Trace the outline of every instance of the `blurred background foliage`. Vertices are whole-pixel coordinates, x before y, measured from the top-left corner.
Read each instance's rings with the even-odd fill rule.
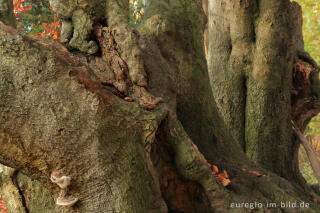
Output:
[[[51,8],[48,0],[13,0],[14,6],[14,14],[16,18],[18,31],[19,30],[28,35],[33,35],[37,36],[42,35],[48,35],[55,39],[60,39],[60,26],[61,24],[59,20],[54,16],[54,12]]]
[[[320,63],[320,1],[318,0],[294,0],[297,2],[302,6],[303,12],[303,26],[305,45],[305,50],[310,53],[312,57],[316,60],[319,65]]]
[[[60,30],[61,22],[55,17],[54,12],[50,6],[49,0],[13,0],[14,6],[14,12],[17,22],[17,29],[28,35],[33,35],[37,36],[42,35],[48,35],[55,39],[60,39]],[[128,0],[130,3],[130,26],[135,27],[140,24],[144,14],[144,4],[145,0]]]
[[[142,0],[129,0],[130,4],[130,24],[132,27],[136,27],[141,23],[144,13],[144,6],[145,8],[144,1]]]
[[[311,55],[317,62],[320,66],[320,0],[294,0],[302,6],[303,12],[303,29],[305,46],[305,50],[311,54]],[[320,114],[319,116],[314,117],[308,126],[306,132],[307,138],[319,155],[320,157]],[[301,147],[299,153],[299,162],[300,170],[302,174],[305,178],[308,183],[318,183],[317,179],[314,177],[313,172],[308,159],[306,153],[304,149],[301,144]]]
[[[59,33],[60,27],[60,23],[54,16],[54,12],[50,7],[48,0],[13,0],[14,4],[15,14],[18,24],[18,29],[22,31],[27,34],[32,35],[57,34],[56,36],[57,38]],[[295,0],[303,7],[303,15],[304,19],[303,28],[304,32],[305,48],[318,63],[320,63],[320,4],[319,0]],[[144,13],[144,4],[145,0],[128,0],[130,3],[130,22],[131,26],[136,26],[141,23]]]

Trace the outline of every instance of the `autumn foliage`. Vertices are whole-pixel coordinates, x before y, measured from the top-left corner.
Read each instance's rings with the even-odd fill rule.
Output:
[[[14,12],[17,18],[18,17],[22,17],[19,15],[22,11],[23,13],[27,13],[29,12],[27,11],[32,9],[32,5],[25,5],[25,0],[15,0],[13,1],[14,5]]]
[[[219,172],[219,170],[218,166],[215,165],[210,162],[208,162],[209,167],[210,167],[213,174],[216,178],[224,187],[228,186],[231,182],[229,178],[229,176],[226,170],[224,170],[221,172]]]
[[[141,23],[142,19],[144,15],[144,9],[145,5],[144,5],[142,0],[131,0],[129,1],[130,5],[130,25],[134,27]]]
[[[23,31],[30,35],[39,36],[43,36],[45,35],[50,36],[54,39],[60,39],[60,35],[59,30],[61,23],[55,16],[52,8],[47,5],[44,5],[44,3],[40,2],[40,5],[35,5],[39,8],[43,9],[43,7],[47,7],[51,11],[47,16],[43,16],[43,14],[36,15],[37,10],[35,10],[32,2],[25,0],[13,0],[14,8],[14,14],[16,18],[17,22],[17,27],[19,31]],[[26,16],[34,22],[32,23],[28,23],[25,21],[26,13],[30,16]]]
[[[14,8],[14,14],[16,18],[18,30],[28,35],[35,36],[49,36],[56,40],[60,40],[60,31],[61,21],[55,17],[55,13],[52,9],[47,1],[42,1],[20,0],[13,0]],[[141,21],[144,14],[144,6],[142,0],[130,0],[130,25],[135,26],[142,22]]]

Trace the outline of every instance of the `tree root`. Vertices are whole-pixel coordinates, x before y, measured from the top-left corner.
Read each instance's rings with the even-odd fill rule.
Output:
[[[160,188],[162,197],[166,204],[168,208],[168,212],[212,212],[209,201],[205,192],[205,191],[201,185],[195,181],[188,180],[179,173],[176,167],[174,160],[174,151],[171,145],[167,142],[164,129],[166,123],[166,119],[160,125],[155,135],[155,139],[152,144],[151,153],[151,158],[153,167],[156,171],[156,175],[155,178],[159,180]]]
[[[176,167],[181,175],[188,180],[194,181],[200,184],[204,190],[207,197],[209,201],[211,208],[219,212],[224,210],[227,205],[226,201],[227,201],[228,194],[223,188],[217,181],[212,172],[205,158],[199,151],[196,145],[192,141],[187,134],[180,123],[175,116],[169,116],[165,125],[165,138],[166,140],[173,150],[174,154],[174,159]]]
[[[205,207],[206,200],[202,198],[201,189],[205,194],[213,212],[225,212],[232,209],[231,203],[251,203],[255,201],[264,205],[261,208],[268,212],[271,210],[265,206],[268,203],[275,203],[278,205],[289,202],[298,204],[305,203],[308,207],[299,210],[303,212],[316,212],[318,207],[314,204],[318,203],[319,198],[316,194],[303,186],[299,186],[270,172],[265,171],[253,164],[246,164],[246,159],[236,165],[225,162],[214,162],[221,168],[227,170],[230,177],[231,183],[225,189],[217,181],[208,165],[206,160],[186,133],[183,127],[175,116],[170,116],[169,112],[169,116],[164,120],[160,126],[157,134],[162,134],[161,138],[157,135],[154,144],[156,151],[152,151],[153,163],[159,175],[163,196],[169,207],[184,208],[178,205],[184,199],[188,199],[185,195],[180,197],[181,200],[170,195],[173,193],[177,194],[181,194],[181,186],[185,191],[192,190],[202,201]],[[200,189],[192,182],[185,182],[179,178],[178,174],[182,175],[185,179],[198,183],[202,186],[200,191],[194,192]],[[174,162],[175,168],[165,163],[170,161],[170,155],[174,157]],[[282,209],[285,212],[296,212],[296,209],[286,207]],[[168,152],[167,154],[162,155],[163,160],[158,157],[159,153]],[[193,208],[198,208],[196,201]],[[162,169],[158,169],[159,165],[162,165]],[[176,167],[178,173],[174,172]],[[251,200],[253,196],[256,200]],[[169,188],[175,186],[175,189]],[[254,187],[255,191],[251,192]]]

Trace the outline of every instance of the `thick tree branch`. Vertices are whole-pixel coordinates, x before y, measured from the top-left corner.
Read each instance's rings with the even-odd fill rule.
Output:
[[[18,169],[29,176],[38,180],[52,192],[54,197],[58,196],[59,188],[50,182],[49,176],[53,170],[72,177],[70,193],[80,198],[74,211],[85,211],[100,212],[103,204],[103,211],[138,212],[152,212],[156,209],[164,209],[165,204],[161,198],[161,193],[149,168],[143,137],[151,123],[162,118],[167,111],[162,107],[150,112],[143,109],[136,103],[126,101],[114,95],[112,87],[104,86],[100,80],[89,66],[80,62],[81,58],[75,57],[56,41],[38,39],[20,35],[17,31],[0,23],[0,100],[0,161],[5,164]]]
[[[16,30],[1,24],[0,29],[1,64],[0,75],[1,84],[0,91],[0,97],[6,104],[0,106],[1,117],[0,140],[1,149],[0,158],[1,162],[19,169],[29,176],[33,177],[49,188],[56,197],[59,191],[57,187],[49,182],[49,175],[53,170],[72,177],[71,193],[80,199],[75,209],[96,211],[103,201],[107,203],[120,211],[152,212],[152,209],[162,209],[161,212],[165,212],[165,205],[162,199],[151,164],[150,149],[158,126],[167,114],[166,104],[150,112],[143,109],[134,103],[124,101],[113,94],[113,89],[102,84],[100,79],[88,65],[81,63],[81,59],[73,55],[56,41],[44,40],[20,35]],[[215,198],[220,198],[220,190],[205,160],[184,131],[175,117],[169,122],[168,139],[176,151],[176,166],[186,179],[201,183],[213,207],[221,208],[222,202],[216,202]],[[118,199],[137,200],[132,202],[132,206],[124,206]],[[141,191],[140,185],[145,183],[148,187]],[[144,200],[145,205],[139,205],[139,200]],[[33,54],[25,53],[32,50]],[[112,193],[115,189],[118,193]],[[169,110],[174,112],[175,108]],[[94,181],[91,186],[92,177]]]
[[[194,145],[190,138],[186,133],[181,124],[181,123],[174,118],[169,117],[168,121],[167,132],[167,139],[173,148],[175,155],[175,162],[180,173],[186,178],[200,183],[205,191],[213,210],[221,211],[227,207],[228,194],[224,190],[217,182],[203,155],[199,151],[196,145]]]
[[[147,87],[147,75],[144,68],[144,64],[142,56],[142,52],[138,44],[139,36],[138,32],[132,29],[129,24],[129,1],[117,0],[111,0],[107,2],[107,14],[108,26],[118,47],[118,51],[124,61],[126,61],[128,68],[128,74],[133,84],[134,90],[142,90],[136,87]],[[134,96],[138,97],[140,96],[139,91],[136,95],[134,92]]]

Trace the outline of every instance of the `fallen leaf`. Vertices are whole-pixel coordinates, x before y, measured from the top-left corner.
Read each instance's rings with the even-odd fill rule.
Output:
[[[228,179],[223,179],[221,183],[225,188],[227,186],[232,182]]]
[[[229,177],[226,170],[223,171],[223,172],[226,178],[230,178]]]
[[[219,170],[218,167],[215,165],[211,165],[211,169],[215,175],[216,174],[220,171]]]
[[[259,177],[263,176],[263,174],[262,174],[257,171],[248,171],[248,173],[254,174],[258,176]]]
[[[125,97],[124,100],[129,102],[133,102],[134,101],[133,98],[129,97]]]

